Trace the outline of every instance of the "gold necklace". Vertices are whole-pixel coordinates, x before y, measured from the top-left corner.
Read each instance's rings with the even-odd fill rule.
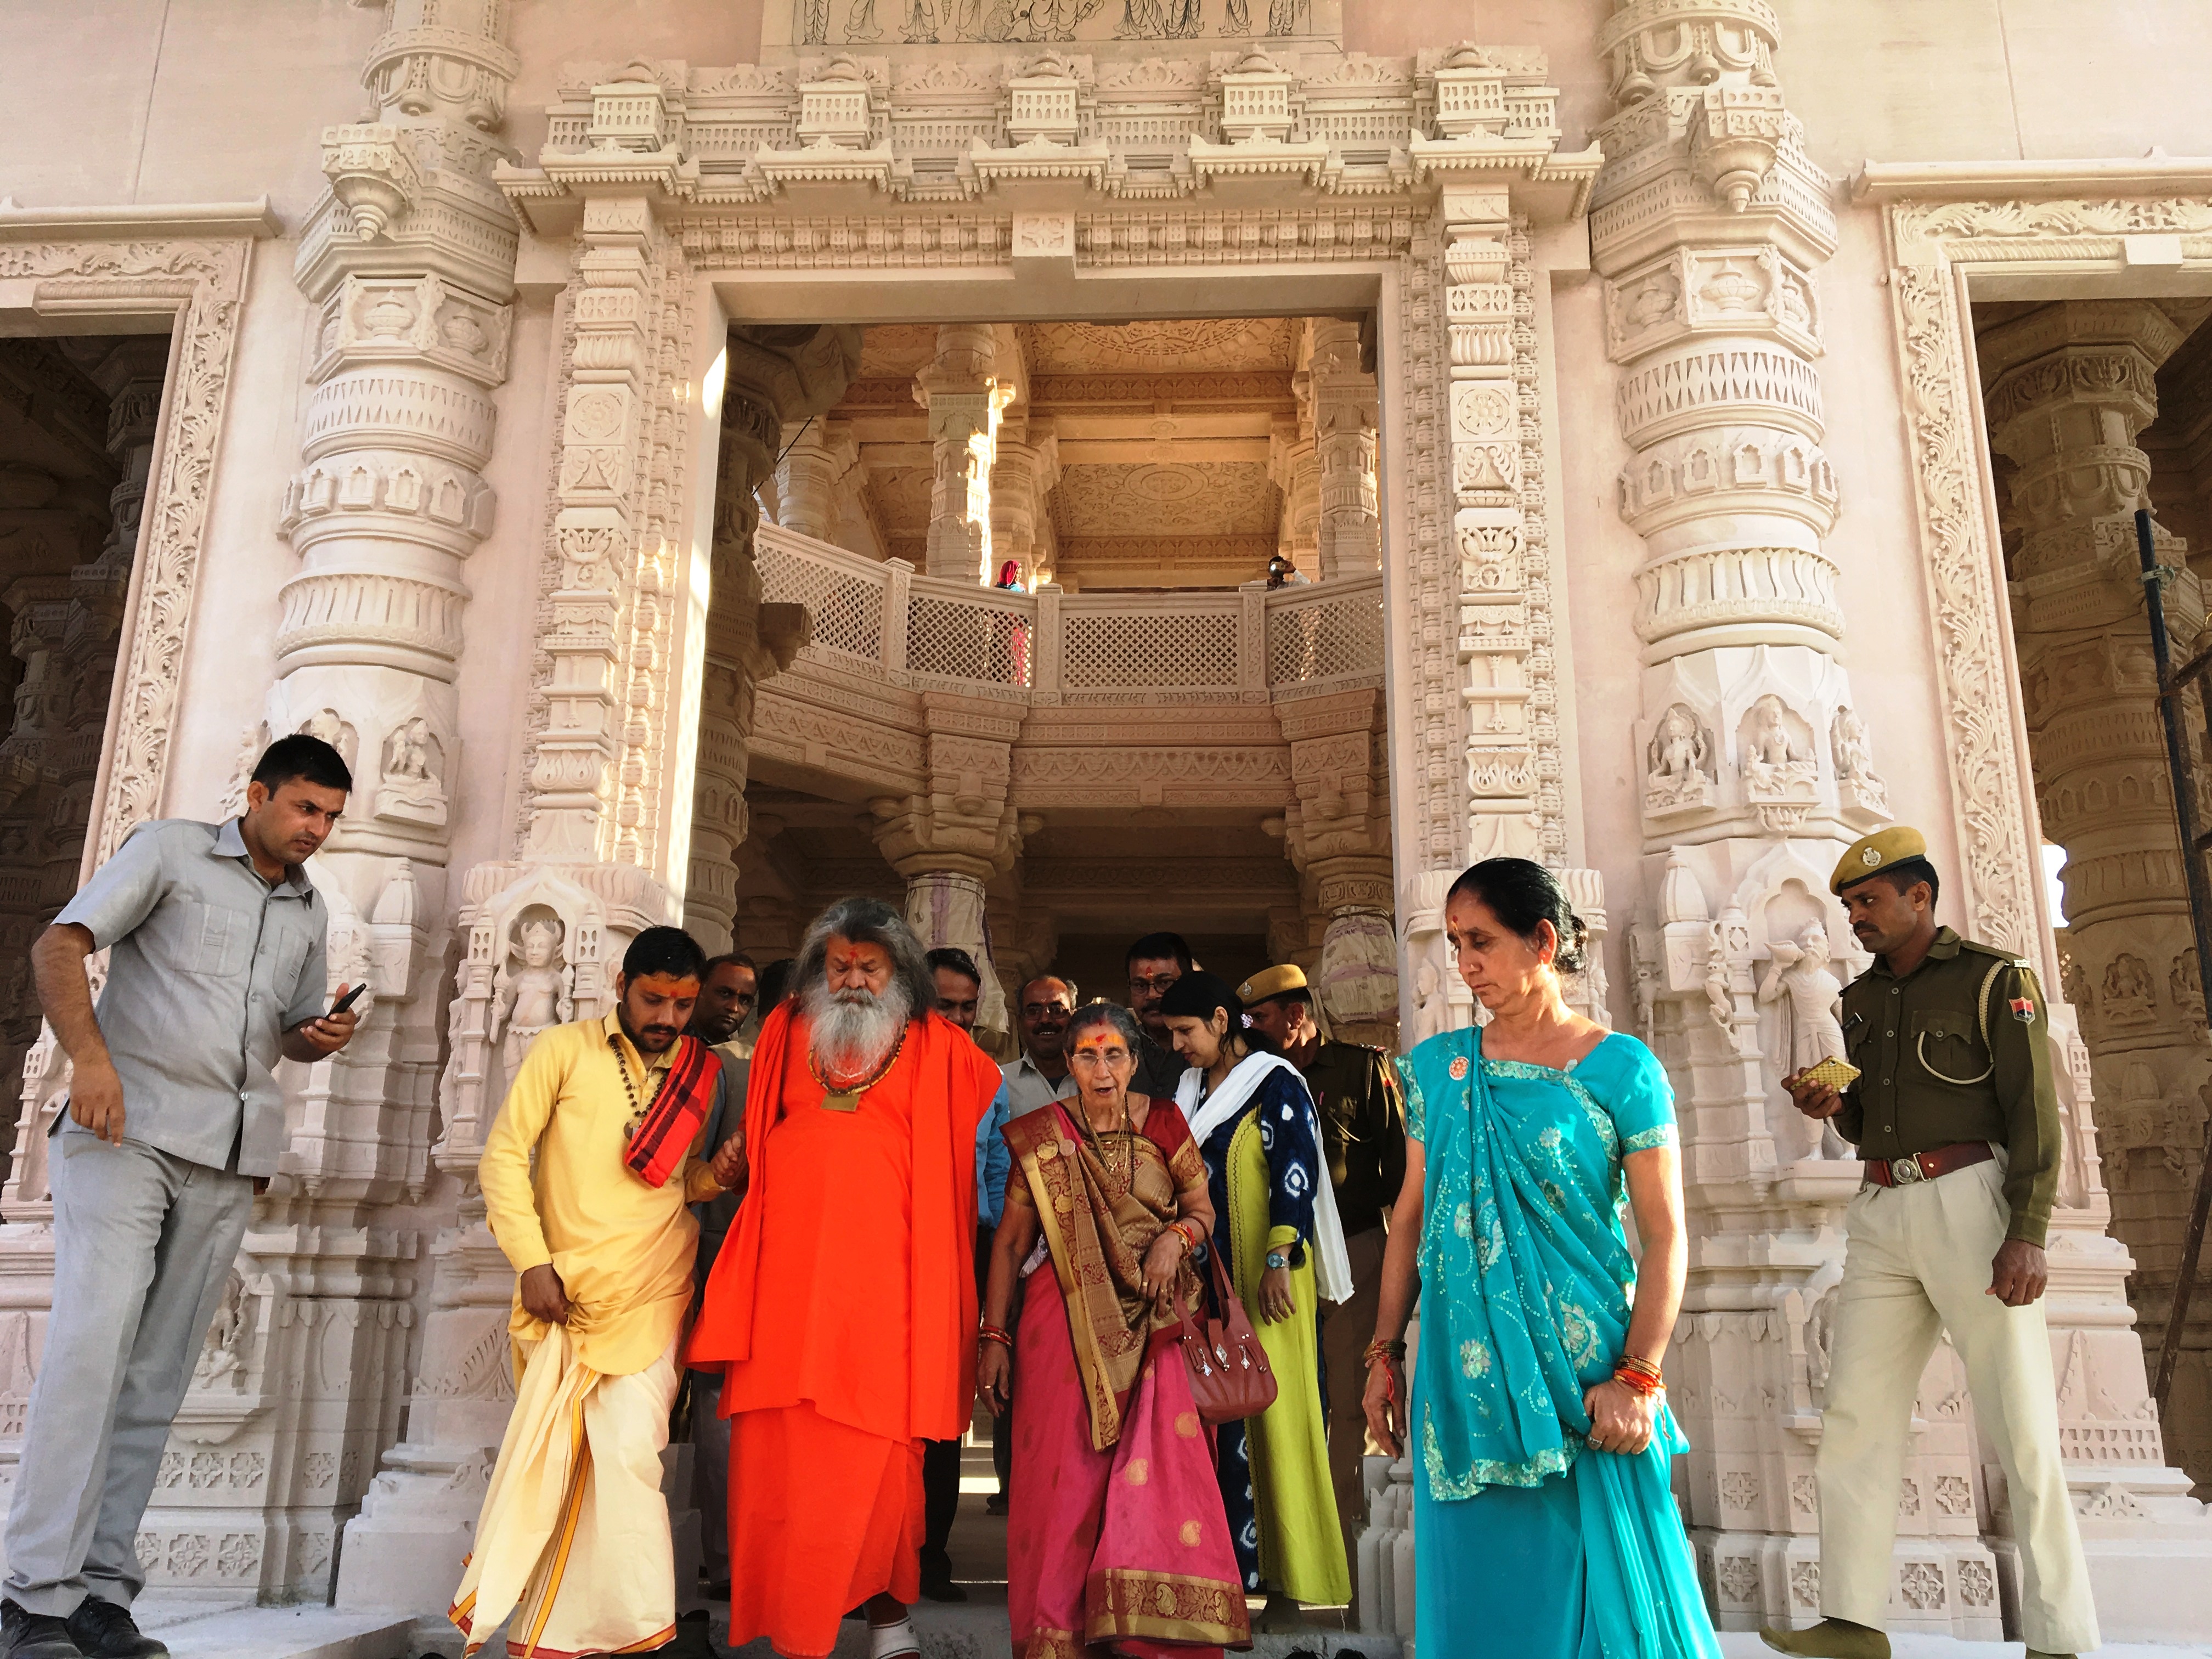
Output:
[[[1084,1127],[1106,1169],[1110,1179],[1119,1181],[1124,1191],[1133,1182],[1135,1155],[1133,1140],[1137,1132],[1129,1109],[1127,1094],[1124,1091],[1121,1101],[1122,1126],[1112,1131],[1102,1131],[1091,1121],[1087,1109],[1083,1115]],[[1106,1138],[1110,1133],[1117,1140],[1125,1141],[1127,1167],[1126,1172],[1116,1161]]]
[[[865,1079],[841,1084],[833,1083],[820,1066],[810,1041],[807,1055],[810,1074],[824,1092],[821,1105],[823,1109],[844,1112],[857,1111],[860,1095],[880,1081],[896,1064],[902,1048],[908,1026],[902,1025],[888,1056]]]

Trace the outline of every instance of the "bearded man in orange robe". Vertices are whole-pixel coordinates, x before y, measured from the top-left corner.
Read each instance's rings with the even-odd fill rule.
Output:
[[[934,983],[920,941],[889,905],[854,897],[833,905],[808,929],[793,975],[793,995],[766,1018],[751,1060],[745,1116],[750,1188],[707,1285],[688,1360],[694,1368],[725,1370],[720,1410],[731,1419],[731,1644],[764,1637],[787,1659],[828,1656],[847,1610],[866,1602],[872,1659],[920,1653],[906,1608],[918,1597],[924,1441],[959,1437],[969,1419],[978,1326],[973,1267],[976,1127],[999,1088],[998,1070],[969,1038],[934,1012]]]

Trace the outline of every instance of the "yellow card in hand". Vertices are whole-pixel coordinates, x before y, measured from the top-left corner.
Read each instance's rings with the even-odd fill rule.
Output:
[[[1805,1069],[1801,1075],[1803,1080],[1827,1085],[1840,1091],[1845,1089],[1861,1074],[1860,1070],[1839,1057],[1831,1057]]]

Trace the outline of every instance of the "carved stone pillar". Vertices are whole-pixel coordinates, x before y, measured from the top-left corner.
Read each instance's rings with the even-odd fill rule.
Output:
[[[948,324],[939,325],[937,356],[917,377],[915,398],[927,410],[928,433],[934,447],[931,512],[926,559],[926,574],[988,584],[993,579],[991,477],[1000,415],[1012,394],[1012,386],[995,376],[999,341],[988,324]]]
[[[2188,331],[2156,301],[2128,300],[2057,302],[1987,330],[1978,343],[1993,445],[2016,465],[2008,486],[2022,538],[2012,562],[2012,595],[2035,783],[2045,832],[2065,848],[2065,984],[2087,1049],[2112,1229],[2134,1260],[2132,1295],[2142,1343],[2154,1354],[2160,1343],[2204,1138],[2205,1021],[2143,606],[2132,513],[2144,500],[2151,465],[2135,438],[2157,415],[2156,372]],[[2184,1362],[2165,1419],[2166,1447],[2201,1486],[2212,1483],[2211,1296],[2198,1296],[2185,1337]],[[2179,539],[2158,531],[2160,562],[2176,568],[2163,592],[2178,652],[2186,655],[2203,623],[2206,601]]]
[[[1856,1164],[1825,1158],[1778,1085],[1790,1062],[1780,1042],[1760,1041],[1759,989],[1782,963],[1809,960],[1807,933],[1843,969],[1862,967],[1826,887],[1842,847],[1890,815],[1841,659],[1836,565],[1821,544],[1837,517],[1838,489],[1822,448],[1820,268],[1837,246],[1831,182],[1809,161],[1776,74],[1773,13],[1733,0],[1692,0],[1663,11],[1643,0],[1621,0],[1599,35],[1618,112],[1599,134],[1607,159],[1592,199],[1593,264],[1603,280],[1605,347],[1620,370],[1615,410],[1632,455],[1620,478],[1620,509],[1645,550],[1634,577],[1643,671],[1641,713],[1628,738],[1643,780],[1645,898],[1630,939],[1638,1022],[1671,1073],[1680,1104],[1692,1239],[1689,1287],[1668,1367],[1689,1438],[1686,1509],[1723,1629],[1817,1619],[1819,1569],[1812,1441],[1790,1426],[1818,1408],[1838,1262],[1841,1207],[1858,1185]],[[1892,1626],[1992,1640],[2001,1632],[1997,1559],[1978,1534],[1976,1442],[1956,1357],[1943,1348],[1923,1380],[1923,1420],[1905,1476]],[[1737,1270],[1747,1258],[1770,1264],[1755,1288]]]
[[[1037,576],[1042,565],[1038,556],[1041,531],[1048,550],[1050,526],[1047,501],[1059,477],[1057,437],[1049,419],[1033,421],[1024,415],[1004,420],[998,434],[990,477],[991,556],[993,564],[987,579],[996,581],[996,565],[1010,559],[1018,562],[1025,580]]]
[[[1310,405],[1317,477],[1316,568],[1312,574],[1319,580],[1368,574],[1380,568],[1381,551],[1377,477],[1377,396],[1374,374],[1362,368],[1358,325],[1322,317],[1311,324]]]
[[[1280,712],[1297,800],[1285,812],[1285,848],[1323,920],[1318,965],[1311,979],[1335,1036],[1396,1051],[1399,988],[1389,838],[1389,793],[1381,694],[1361,690],[1303,701]]]
[[[1292,379],[1300,407],[1297,422],[1278,421],[1271,434],[1269,471],[1282,496],[1282,510],[1277,530],[1277,551],[1310,580],[1317,574],[1321,511],[1321,465],[1312,428],[1311,380],[1304,371]]]
[[[840,497],[844,479],[857,464],[857,452],[847,424],[818,417],[787,425],[782,433],[782,460],[776,469],[778,525],[797,533],[825,542],[835,541],[840,514]]]
[[[857,354],[857,330],[827,327],[732,330],[722,410],[711,593],[705,642],[706,659],[684,925],[712,952],[731,947],[738,873],[734,854],[746,838],[745,790],[754,697],[759,682],[787,665],[805,639],[809,618],[799,605],[763,605],[752,546],[758,518],[754,489],[775,465],[775,443],[793,417],[832,404],[842,396]],[[835,499],[813,483],[827,469],[811,459],[794,477],[805,477],[805,512]],[[826,539],[830,524],[805,532]],[[798,455],[805,440],[789,448],[787,459]]]
[[[1011,870],[1023,838],[1020,819],[1007,799],[1012,745],[1020,725],[1000,707],[931,692],[924,696],[927,793],[871,800],[878,847],[908,884],[906,916],[927,949],[952,945],[969,951],[984,976],[976,1036],[1005,1042],[1013,1027],[989,942],[987,883]]]

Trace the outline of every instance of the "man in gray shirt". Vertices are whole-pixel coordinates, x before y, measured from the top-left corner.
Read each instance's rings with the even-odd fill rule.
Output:
[[[144,1659],[168,1650],[138,1632],[128,1609],[145,1581],[134,1544],[171,1425],[247,1226],[254,1195],[277,1170],[286,1134],[276,1061],[319,1061],[346,1045],[357,1021],[352,1011],[325,1014],[326,908],[301,867],[334,829],[352,784],[342,757],[320,739],[295,734],[273,743],[256,764],[242,817],[220,826],[174,819],[141,824],[35,942],[31,956],[41,1008],[73,1066],[69,1109],[50,1158],[56,1251],[53,1299],[6,1529],[7,1576],[0,1604],[0,1659]],[[95,1013],[85,972],[88,957],[109,951],[108,976]]]

